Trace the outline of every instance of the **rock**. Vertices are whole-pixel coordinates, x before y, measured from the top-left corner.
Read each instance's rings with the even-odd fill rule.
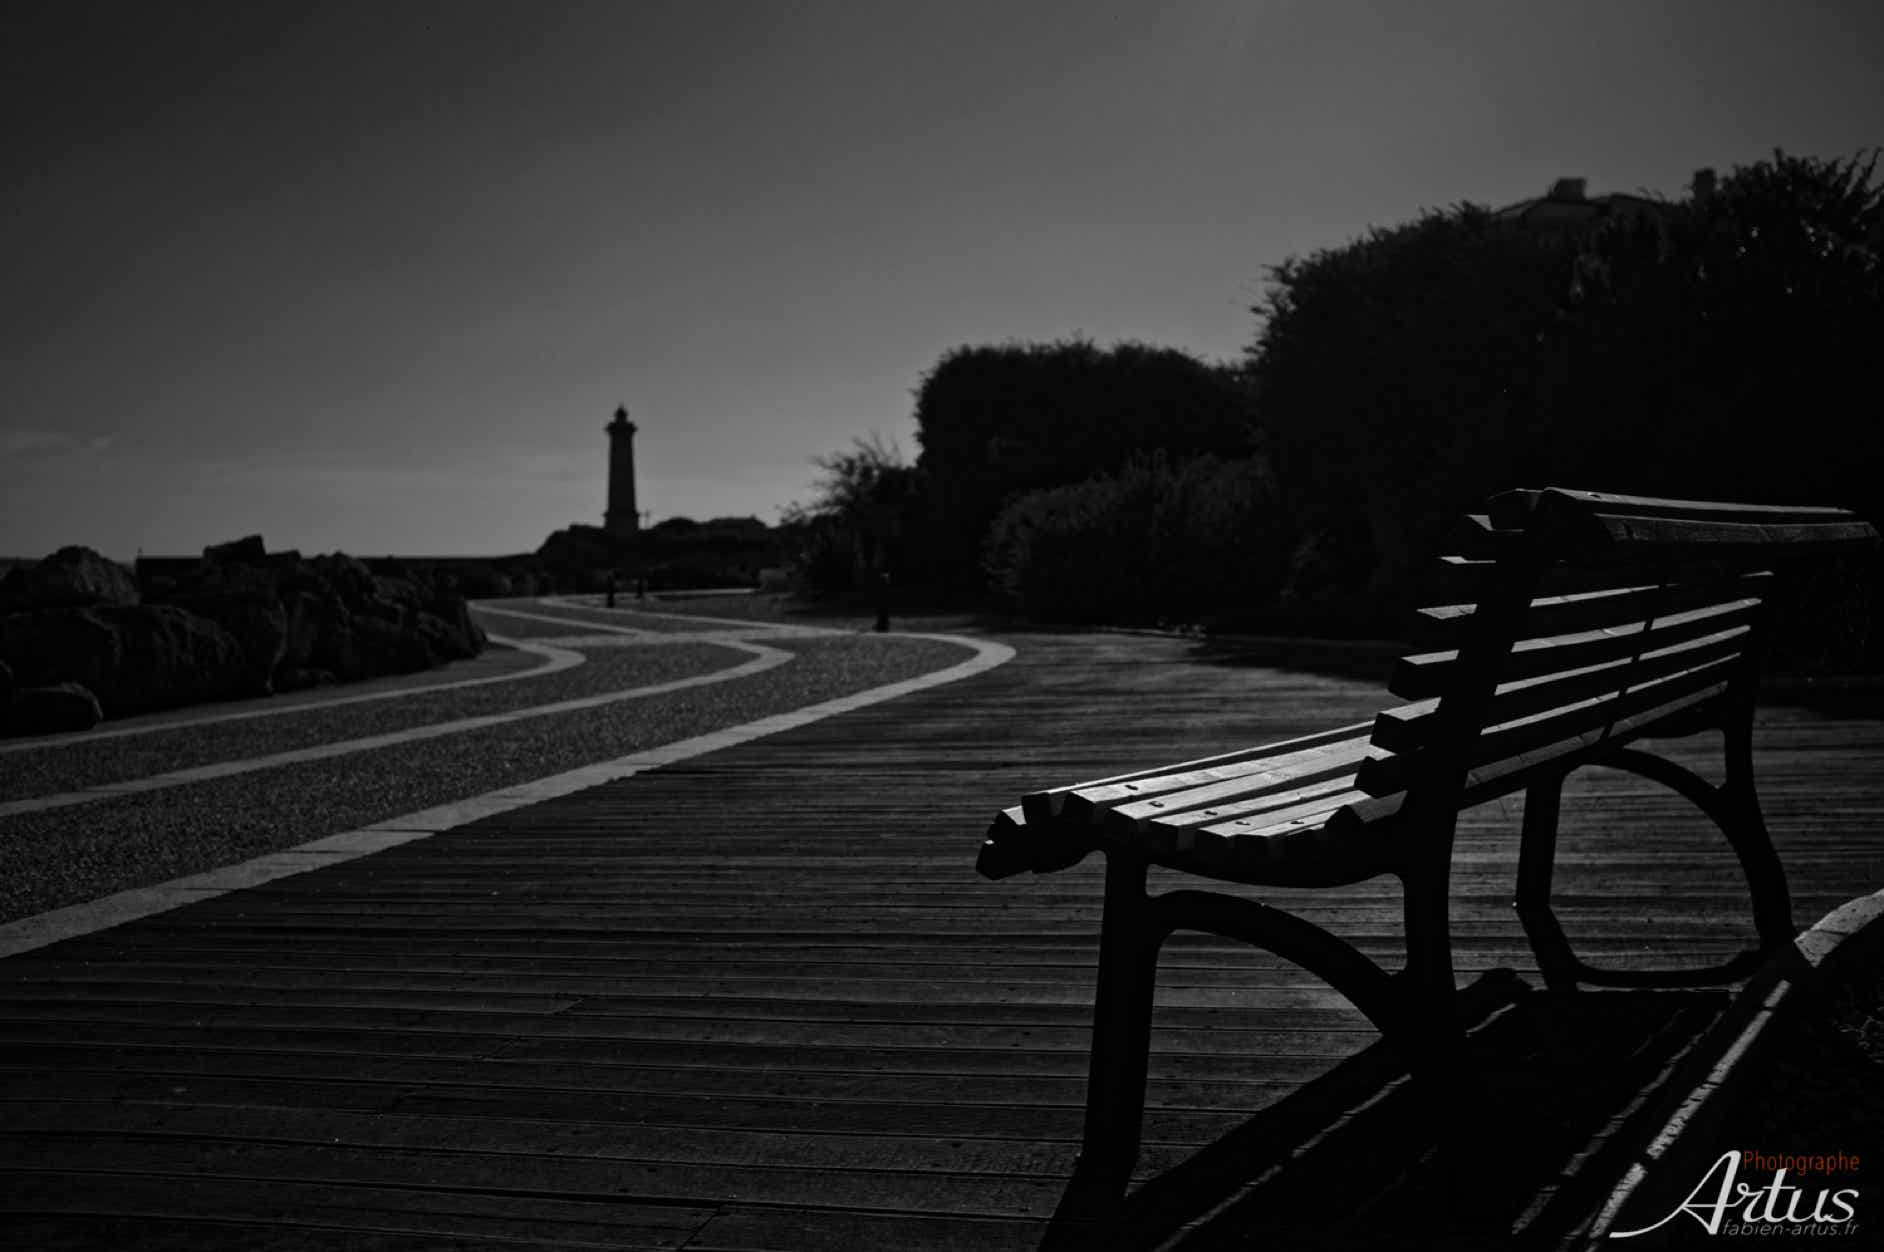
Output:
[[[469,659],[479,654],[487,644],[487,637],[472,617],[467,600],[454,593],[442,593],[434,597],[425,616],[438,620],[446,629],[443,645],[436,650],[443,660]]]
[[[300,667],[284,667],[277,670],[274,676],[275,689],[279,692],[289,692],[330,685],[336,681],[335,675],[328,670]]]
[[[45,687],[68,681],[82,683],[95,693],[108,689],[124,664],[123,644],[116,630],[100,616],[99,608],[49,608],[0,616],[0,659],[7,663],[20,687]]]
[[[242,657],[234,640],[217,625],[172,606],[106,605],[88,608],[56,609],[10,614],[0,619],[0,652],[24,687],[44,687],[75,681],[92,691],[106,715],[115,716],[233,696],[242,688]]]
[[[510,595],[512,590],[511,579],[505,574],[488,565],[478,564],[457,571],[455,590],[469,598],[496,598]]]
[[[241,655],[243,673],[239,695],[260,696],[273,693],[273,674],[287,652],[288,614],[279,600],[236,596],[194,596],[173,601],[176,606],[222,627],[235,641]]]
[[[94,694],[81,684],[68,682],[55,685],[20,689],[6,706],[5,729],[8,734],[27,735],[77,732],[91,729],[102,719],[102,710]]]
[[[139,606],[135,608],[103,608],[93,611],[117,631],[123,662],[110,690],[95,689],[108,716],[235,697],[242,692],[247,676],[244,658],[236,640],[218,624],[174,606]]]
[[[164,597],[164,602],[218,624],[234,638],[245,662],[240,694],[256,697],[272,693],[272,675],[286,653],[288,616],[277,594],[275,571],[261,564],[242,563],[231,557],[202,563],[179,580],[178,585]],[[208,551],[244,549],[251,541],[245,540]]]
[[[376,599],[398,606],[401,616],[408,612],[418,611],[424,607],[426,598],[418,583],[411,579],[403,577],[375,576],[374,581],[374,594]]]
[[[303,560],[297,552],[267,553],[259,535],[206,548],[203,561],[153,566],[149,598],[140,604],[125,572],[84,549],[65,549],[40,565],[51,571],[81,571],[64,581],[93,589],[89,595],[128,596],[133,600],[37,608],[0,617],[0,659],[12,664],[14,680],[30,688],[82,683],[109,717],[188,703],[409,672],[477,655],[487,643],[454,579],[424,564],[378,563],[379,574],[352,557],[336,553]],[[5,676],[0,673],[0,704],[4,704]],[[7,585],[25,591],[21,577]]]
[[[375,590],[373,575],[362,562],[343,553],[335,553],[316,557],[306,563],[308,569],[326,585],[348,603],[372,595]]]
[[[284,650],[277,669],[299,669],[311,666],[322,651],[322,640],[350,632],[351,615],[338,596],[326,589],[295,589],[284,593],[282,603],[286,619]]]
[[[435,664],[431,648],[417,629],[408,629],[378,617],[362,616],[354,620],[353,643],[361,677],[370,677],[408,673],[428,668]]]
[[[0,581],[0,612],[78,607],[100,604],[137,604],[139,597],[137,586],[129,571],[89,548],[67,545],[32,566],[15,566]]]
[[[206,547],[203,553],[203,563],[213,565],[231,564],[246,565],[265,565],[269,558],[262,537],[258,535],[251,535],[240,539]]]

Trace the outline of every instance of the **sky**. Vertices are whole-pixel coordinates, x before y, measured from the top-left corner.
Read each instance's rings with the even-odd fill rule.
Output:
[[[558,527],[602,521],[608,415],[625,402],[638,426],[639,505],[651,518],[755,515],[767,521],[814,494],[815,458],[874,435],[914,456],[913,391],[951,347],[1014,340],[1141,340],[1232,360],[1251,342],[1268,266],[1462,200],[1501,206],[1581,175],[1591,190],[1682,194],[1697,167],[1731,170],[1773,153],[1843,158],[1884,142],[1884,7],[1873,0],[1631,0],[1349,3],[1344,0],[967,0],[270,3],[175,4],[14,0],[3,50],[6,281],[0,299],[0,555],[33,557],[76,542],[125,560],[261,533],[272,550],[487,556],[533,550]]]

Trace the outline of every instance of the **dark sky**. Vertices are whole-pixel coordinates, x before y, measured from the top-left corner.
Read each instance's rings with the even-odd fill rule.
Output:
[[[1605,189],[1681,194],[1695,167],[1747,165],[1775,149],[1832,158],[1884,141],[1884,6],[1865,2],[1483,3],[1025,3],[621,3],[57,4],[8,8],[5,392],[12,411],[0,415],[0,554],[39,555],[62,543],[173,553],[256,530],[278,547],[441,553],[522,551],[567,522],[601,520],[605,418],[624,400],[640,425],[642,506],[657,515],[776,514],[816,476],[809,459],[876,431],[914,454],[910,390],[950,346],[1014,338],[1142,338],[1222,359],[1248,344],[1265,266],[1437,205],[1518,200],[1569,174]]]

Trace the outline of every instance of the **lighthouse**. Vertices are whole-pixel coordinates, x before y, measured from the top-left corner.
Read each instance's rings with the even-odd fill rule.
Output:
[[[637,509],[633,439],[637,428],[628,418],[628,411],[624,405],[618,407],[611,422],[604,428],[609,440],[609,466],[607,504],[603,528],[613,536],[632,536],[639,532],[639,517]]]

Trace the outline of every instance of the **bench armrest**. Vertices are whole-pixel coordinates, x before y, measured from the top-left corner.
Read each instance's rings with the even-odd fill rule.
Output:
[[[1075,865],[1096,848],[1096,843],[1088,831],[1057,822],[1029,825],[1019,805],[1000,812],[991,824],[977,858],[977,873],[996,881],[1029,870],[1037,873],[1050,872]]]

